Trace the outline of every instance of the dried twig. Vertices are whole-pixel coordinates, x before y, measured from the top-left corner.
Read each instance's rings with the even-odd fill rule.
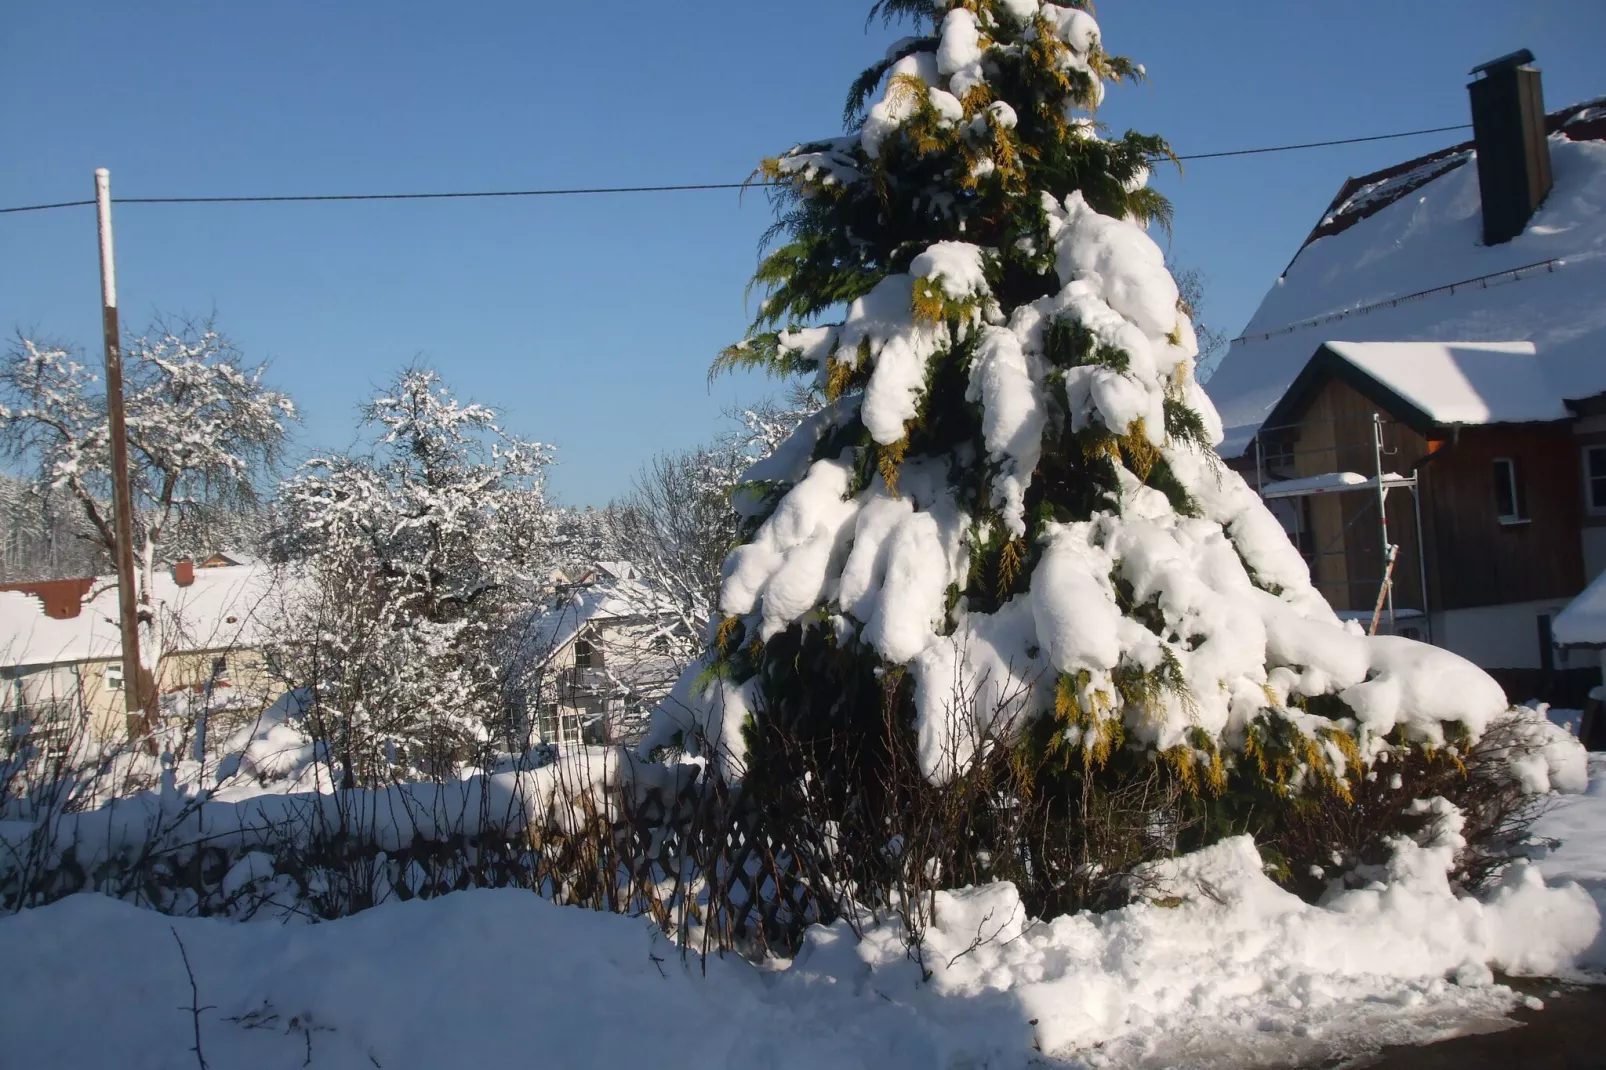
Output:
[[[209,1065],[204,1057],[201,1040],[200,1015],[202,1011],[215,1009],[214,1005],[199,1005],[198,986],[184,945],[175,928],[170,926],[170,931],[178,945],[189,982],[192,996],[191,1002],[187,1007],[181,1006],[179,1010],[187,1010],[191,1013],[193,1030],[194,1044],[190,1050],[195,1054],[200,1070],[209,1070]]]

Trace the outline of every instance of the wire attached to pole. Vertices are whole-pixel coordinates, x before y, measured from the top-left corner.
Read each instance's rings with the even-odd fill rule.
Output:
[[[758,188],[777,185],[771,182],[735,182],[491,191],[471,191],[399,193],[150,197],[116,198],[117,204],[209,204],[464,199],[568,196],[701,191]],[[1388,140],[1471,128],[1468,123],[1387,134],[1285,145],[1182,155],[1175,157],[1179,161],[1204,160],[1273,153]],[[94,199],[0,208],[0,215],[94,205]]]

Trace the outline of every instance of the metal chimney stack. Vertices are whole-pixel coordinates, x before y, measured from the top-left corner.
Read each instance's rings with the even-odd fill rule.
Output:
[[[1523,49],[1475,67],[1471,73],[1480,76],[1469,84],[1486,246],[1498,245],[1519,236],[1552,187],[1551,163],[1546,135],[1540,72],[1530,50]]]

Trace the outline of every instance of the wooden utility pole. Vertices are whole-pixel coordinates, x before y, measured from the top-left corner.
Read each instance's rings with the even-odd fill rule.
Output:
[[[148,734],[154,727],[140,663],[139,628],[133,550],[133,506],[129,471],[111,218],[108,169],[100,168],[95,171],[103,311],[103,328],[114,513],[115,563],[118,578],[119,616],[127,726],[131,739]]]

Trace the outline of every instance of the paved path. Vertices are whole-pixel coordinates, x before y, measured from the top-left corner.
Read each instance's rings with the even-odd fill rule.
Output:
[[[1380,1055],[1348,1065],[1358,1070],[1500,1070],[1601,1070],[1606,1067],[1606,987],[1580,987],[1547,982],[1507,981],[1514,987],[1543,999],[1545,1006],[1540,1011],[1519,1007],[1512,1015],[1521,1025],[1496,1032],[1459,1037],[1426,1046],[1385,1048]]]

